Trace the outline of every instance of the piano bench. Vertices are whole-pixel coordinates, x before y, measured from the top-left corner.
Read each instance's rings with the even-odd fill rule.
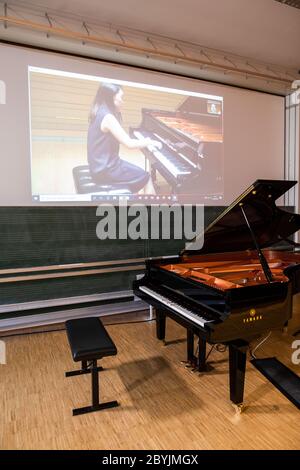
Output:
[[[73,168],[73,177],[76,191],[78,194],[99,193],[105,195],[109,194],[116,195],[131,194],[130,188],[124,183],[110,183],[96,184],[93,179],[91,175],[90,170],[88,165],[81,165]]]
[[[73,409],[73,416],[118,406],[118,401],[113,401],[105,403],[100,403],[99,398],[99,379],[98,372],[104,369],[96,364],[98,360],[106,356],[117,355],[117,349],[114,343],[108,334],[100,319],[93,317],[76,319],[66,321],[65,325],[68,339],[74,362],[81,361],[81,370],[66,372],[66,377],[91,373],[92,393],[92,405],[81,408]]]

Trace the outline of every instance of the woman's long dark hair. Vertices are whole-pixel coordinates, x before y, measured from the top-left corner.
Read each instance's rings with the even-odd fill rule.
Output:
[[[120,119],[120,114],[115,106],[114,101],[114,97],[122,88],[121,86],[111,83],[103,83],[99,87],[93,102],[89,116],[89,122],[92,122],[95,118],[99,108],[102,104],[106,105],[110,112],[116,116],[119,121]]]

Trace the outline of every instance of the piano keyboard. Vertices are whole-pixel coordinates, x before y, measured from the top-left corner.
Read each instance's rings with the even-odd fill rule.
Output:
[[[162,138],[162,137],[155,133],[153,133],[153,134],[157,140],[168,146],[174,151],[183,159],[190,165],[194,168],[197,168],[197,165],[180,152],[177,151],[179,150],[170,143],[172,142],[168,142]]]
[[[214,320],[208,320],[194,313],[190,310],[173,301],[151,289],[145,286],[139,286],[139,290],[144,292],[153,298],[159,301],[163,304],[180,314],[186,318],[203,327],[208,323],[210,323]]]
[[[148,148],[151,153],[157,158],[172,175],[176,178],[180,175],[186,175],[191,174],[191,171],[185,170],[187,169],[180,168],[173,163],[170,158],[169,158],[157,149],[155,146],[149,145]],[[145,138],[145,137],[142,133],[138,131],[134,131],[134,134],[136,138],[140,140]]]

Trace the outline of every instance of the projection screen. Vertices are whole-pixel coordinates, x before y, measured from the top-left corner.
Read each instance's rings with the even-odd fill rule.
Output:
[[[116,204],[122,201],[154,203],[171,202],[212,205],[227,205],[256,179],[282,179],[284,175],[284,97],[141,69],[15,46],[0,44],[0,108],[1,170],[0,205],[4,206],[97,204],[104,201]]]

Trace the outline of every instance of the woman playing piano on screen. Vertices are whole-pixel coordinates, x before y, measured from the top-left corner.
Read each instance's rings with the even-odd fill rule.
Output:
[[[92,177],[96,184],[108,184],[121,183],[128,184],[133,192],[137,192],[144,188],[145,194],[153,194],[155,193],[150,175],[140,167],[121,159],[119,155],[119,147],[121,143],[129,149],[139,149],[144,148],[150,145],[159,147],[160,143],[147,138],[141,140],[131,138],[123,128],[121,124],[122,120],[120,112],[123,101],[123,89],[118,85],[109,83],[100,85],[93,103],[89,117],[88,142],[88,161]]]

